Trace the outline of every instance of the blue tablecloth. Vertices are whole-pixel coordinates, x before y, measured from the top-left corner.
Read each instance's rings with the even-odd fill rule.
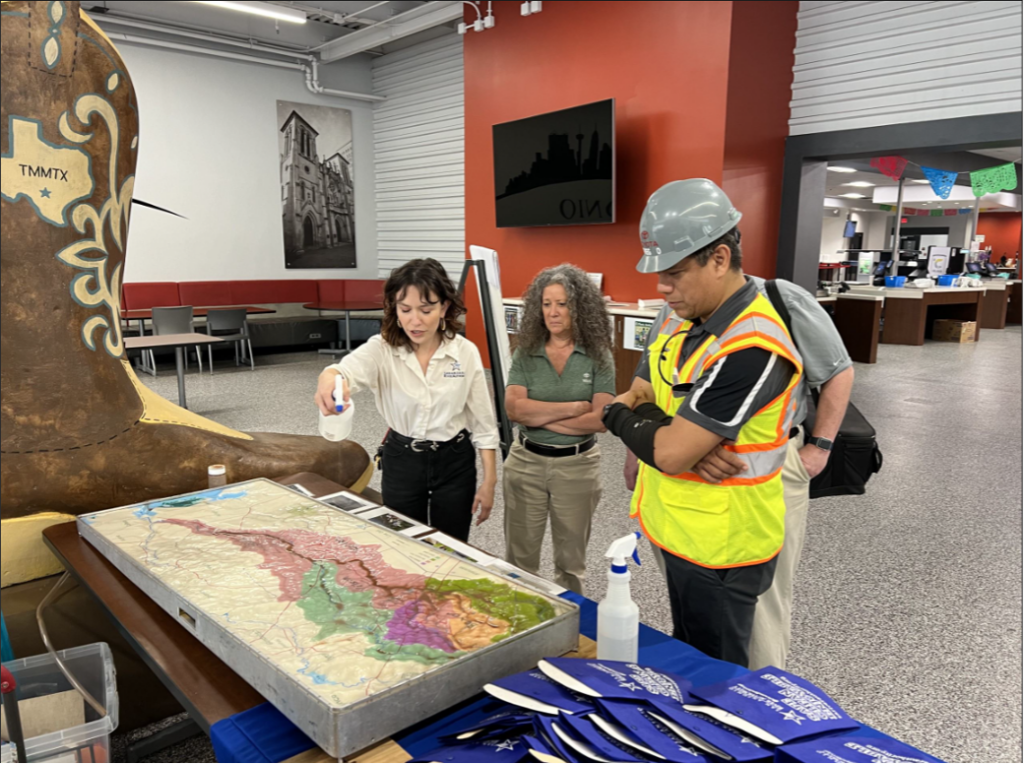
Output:
[[[1,612],[0,615],[0,661],[5,662],[13,661],[14,657],[5,621]]]
[[[315,747],[315,743],[301,732],[268,702],[215,724],[211,730],[211,738],[218,762],[280,762]],[[747,669],[734,664],[713,659],[691,647],[647,626],[641,625],[639,643],[639,663],[685,676],[697,686],[723,681],[746,673]],[[463,728],[487,716],[500,702],[482,694],[413,726],[395,736],[395,741],[415,759],[440,746],[439,737],[449,730]],[[597,639],[597,603],[577,595],[567,592],[564,597],[579,604],[581,609],[580,632],[592,639]],[[860,729],[846,733],[870,737],[885,737],[863,724]]]

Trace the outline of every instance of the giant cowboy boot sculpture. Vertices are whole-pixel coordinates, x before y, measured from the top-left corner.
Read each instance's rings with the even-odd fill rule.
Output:
[[[169,403],[142,386],[126,359],[119,317],[120,286],[139,137],[135,94],[123,63],[112,43],[75,2],[2,2],[2,271],[0,389],[2,395],[0,511],[6,520],[42,512],[77,514],[205,488],[209,463],[226,463],[231,480],[312,471],[359,491],[373,471],[366,452],[354,442],[331,443],[315,437],[237,432]]]

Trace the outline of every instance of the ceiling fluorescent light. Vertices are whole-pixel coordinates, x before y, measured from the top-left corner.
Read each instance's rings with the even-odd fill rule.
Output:
[[[840,194],[839,196],[844,198],[859,199],[869,198],[863,194],[853,193],[847,193],[845,194]]]
[[[864,181],[855,181],[851,182],[842,184],[843,186],[858,187],[862,188],[873,187],[876,185],[870,182]]]
[[[306,23],[307,19],[305,12],[297,9],[274,5],[264,2],[254,2],[243,0],[226,1],[210,0],[193,0],[199,3],[242,12],[289,23],[302,24]]]
[[[853,168],[846,167],[840,166],[829,166],[826,168],[830,171],[844,173],[853,173],[858,171]]]
[[[930,181],[926,179],[911,179],[910,182],[917,184],[926,184],[930,183]]]

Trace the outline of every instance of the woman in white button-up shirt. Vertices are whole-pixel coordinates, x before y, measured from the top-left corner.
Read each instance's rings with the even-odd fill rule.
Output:
[[[343,375],[346,402],[351,392],[372,389],[378,409],[390,429],[383,446],[382,496],[387,506],[462,540],[468,540],[472,514],[478,514],[477,525],[490,517],[496,483],[496,452],[499,442],[496,418],[479,351],[474,344],[457,333],[465,307],[455,287],[439,261],[420,258],[395,269],[385,284],[383,331],[321,373],[315,399],[324,415],[335,414],[333,395],[336,375]],[[476,455],[479,449],[484,469],[483,483],[477,488]]]

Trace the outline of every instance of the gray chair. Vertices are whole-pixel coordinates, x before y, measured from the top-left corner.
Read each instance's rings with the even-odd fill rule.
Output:
[[[153,335],[161,335],[195,333],[193,306],[157,307],[152,309]],[[155,359],[153,349],[143,351],[149,357],[149,366],[147,370],[152,376],[156,376]],[[201,347],[197,345],[195,351],[200,373],[203,369]],[[188,349],[184,347],[184,356],[186,369],[188,365]]]
[[[241,360],[245,360],[247,348],[251,370],[255,369],[250,336],[247,320],[247,312],[245,308],[230,308],[228,309],[210,310],[207,315],[207,332],[212,337],[216,337],[223,342],[230,342],[234,344],[235,352],[236,366],[241,365]],[[213,366],[212,345],[208,345],[208,357],[210,373],[213,374]]]

